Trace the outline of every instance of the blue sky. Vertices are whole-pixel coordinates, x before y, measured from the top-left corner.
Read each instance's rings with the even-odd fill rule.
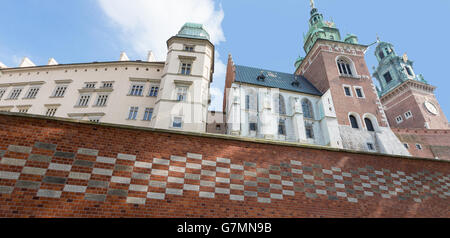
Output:
[[[28,56],[37,65],[46,64],[49,58],[53,57],[60,63],[69,63],[117,60],[121,51],[126,51],[132,60],[145,59],[148,50],[153,50],[159,59],[164,60],[165,40],[176,33],[185,21],[201,22],[207,26],[213,38],[218,56],[216,60],[216,76],[212,86],[217,109],[221,109],[220,96],[224,81],[224,68],[227,61],[227,55],[231,53],[236,64],[258,67],[284,72],[294,72],[294,60],[300,55],[304,56],[303,46],[303,33],[307,32],[310,8],[308,0],[286,0],[276,1],[246,0],[242,1],[232,0],[223,1],[213,0],[128,0],[86,0],[68,1],[46,0],[2,0],[2,14],[0,14],[0,61],[11,67],[17,66],[23,56]],[[436,93],[439,101],[448,118],[450,118],[450,78],[446,73],[450,49],[446,46],[450,33],[447,29],[450,21],[450,1],[446,0],[418,1],[398,0],[363,1],[359,0],[316,0],[316,6],[327,20],[334,20],[344,37],[347,33],[357,34],[361,44],[369,44],[375,42],[377,33],[382,40],[393,43],[398,54],[407,53],[410,59],[414,61],[415,72],[422,74],[429,83],[438,87]],[[366,58],[370,71],[376,62],[372,47],[368,52]]]

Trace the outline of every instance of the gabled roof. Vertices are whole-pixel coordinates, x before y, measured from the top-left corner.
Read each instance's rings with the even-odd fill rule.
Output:
[[[323,94],[313,86],[305,77],[292,74],[285,73],[262,69],[250,67],[245,66],[235,65],[236,75],[235,81],[238,82],[256,85],[273,88],[277,88],[285,90],[320,96]],[[262,76],[260,75],[264,75],[264,80],[258,80],[258,76]],[[298,84],[293,83],[298,81]]]

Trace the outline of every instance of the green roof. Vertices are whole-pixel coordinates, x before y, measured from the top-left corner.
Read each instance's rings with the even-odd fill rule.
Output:
[[[210,36],[209,34],[204,28],[202,24],[190,23],[186,23],[181,29],[178,33],[177,36],[182,37],[199,39],[203,39],[210,40]]]
[[[235,66],[236,72],[236,77],[235,81],[238,82],[256,85],[273,88],[277,88],[290,91],[320,96],[323,94],[313,86],[305,77],[297,75],[256,68],[244,66],[237,65]],[[258,76],[262,76],[260,75],[264,75],[264,80],[258,80]]]

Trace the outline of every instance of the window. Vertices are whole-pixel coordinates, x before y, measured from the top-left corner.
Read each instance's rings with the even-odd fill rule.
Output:
[[[187,87],[177,87],[177,95],[176,100],[181,102],[185,102],[187,98]]]
[[[374,132],[375,130],[372,122],[369,118],[365,118],[364,120],[368,131]]]
[[[143,95],[144,85],[132,85],[131,90],[129,94],[129,96],[141,96]]]
[[[0,100],[1,100],[6,91],[6,89],[2,88],[4,89],[0,89]]]
[[[98,123],[100,122],[100,118],[89,118],[90,123],[91,122]]]
[[[383,76],[385,79],[386,83],[388,83],[392,81],[392,77],[390,73],[391,72],[388,72],[383,75]]]
[[[30,108],[19,108],[19,113],[28,113],[29,109]]]
[[[306,137],[308,139],[314,139],[314,134],[313,125],[310,123],[305,123],[305,127]]]
[[[374,150],[374,145],[371,143],[367,143],[367,146],[370,151],[374,151],[375,149]]]
[[[404,143],[404,147],[407,149],[409,149],[409,145],[406,143]]]
[[[128,120],[136,120],[137,115],[138,113],[139,107],[131,107],[129,113]]]
[[[385,56],[383,51],[382,50],[379,52],[379,56],[381,60],[384,59]]]
[[[106,105],[109,95],[99,95],[97,99],[96,106],[103,107],[101,106],[106,106]]]
[[[279,120],[278,129],[278,134],[280,135],[284,135],[285,137],[286,133],[286,128],[285,119],[281,119]]]
[[[358,98],[364,98],[364,94],[362,88],[356,87],[355,88],[356,94]]]
[[[405,118],[408,119],[412,118],[412,116],[413,116],[411,111],[409,111],[405,113]]]
[[[146,121],[150,121],[152,120],[153,108],[146,108],[145,111],[143,120]]]
[[[413,76],[413,74],[409,66],[405,66],[406,71],[409,76]]]
[[[57,86],[54,92],[53,97],[64,97],[66,91],[68,86],[66,85],[62,86]]]
[[[395,120],[396,120],[397,124],[399,124],[403,122],[403,120],[402,116],[398,116]]]
[[[83,107],[88,106],[88,105],[91,95],[81,95],[78,102],[77,106]]]
[[[221,125],[216,125],[216,130],[219,131],[221,130]]]
[[[421,144],[416,144],[416,148],[419,150],[422,150],[423,149]]]
[[[27,94],[26,97],[28,99],[32,99],[36,97],[38,92],[39,92],[40,88],[36,87],[31,88],[29,89]]]
[[[359,127],[356,117],[352,115],[349,116],[349,117],[352,128],[359,129]]]
[[[250,108],[250,95],[246,95],[246,102],[245,100],[246,105],[245,103],[246,107],[245,106],[246,110],[249,110]]]
[[[341,58],[340,60],[339,58],[337,62],[338,64],[339,73],[342,75],[347,75],[352,76],[353,74],[350,64],[348,61]]]
[[[257,123],[251,123],[249,124],[250,128],[250,131],[257,131]]]
[[[151,87],[149,95],[151,97],[157,97],[158,95],[159,87],[155,86]]]
[[[112,88],[113,87],[113,83],[111,82],[104,82],[102,88]]]
[[[19,95],[21,94],[22,90],[21,88],[17,89],[17,87],[15,90],[14,88],[10,94],[9,98],[7,99],[14,99],[12,100],[18,99]]]
[[[192,64],[190,63],[182,63],[181,66],[181,74],[186,75],[190,75],[191,73]]]
[[[282,115],[285,115],[286,113],[286,107],[284,97],[280,94],[278,98],[278,108],[277,112]]]
[[[194,50],[194,46],[186,45],[185,44],[184,50],[186,51],[193,52]]]
[[[304,118],[313,119],[314,117],[313,111],[312,109],[312,105],[310,101],[306,99],[305,98],[302,102],[302,104],[303,114]]]
[[[182,128],[182,117],[174,117],[172,127],[175,128]]]
[[[88,82],[90,83],[85,83],[85,87],[83,88],[95,88],[96,84],[97,83]]]
[[[48,108],[46,114],[46,116],[50,117],[54,117],[57,110],[57,108]]]
[[[345,95],[351,97],[352,97],[352,95],[351,88],[347,86],[344,87]]]

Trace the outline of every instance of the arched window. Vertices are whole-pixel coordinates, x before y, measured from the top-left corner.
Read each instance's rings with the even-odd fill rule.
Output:
[[[350,61],[343,58],[339,58],[337,61],[339,72],[342,75],[353,75],[352,69]]]
[[[356,117],[352,115],[349,116],[349,117],[352,128],[359,129],[359,127]]]
[[[278,131],[279,135],[286,135],[286,124],[285,119],[280,119],[279,122],[278,127]]]
[[[302,101],[302,105],[303,113],[304,118],[312,119],[314,118],[314,114],[313,109],[311,102],[307,99],[305,99]]]
[[[279,114],[281,115],[285,115],[286,113],[286,106],[284,98],[281,94],[278,94],[274,96],[274,112]]]
[[[364,120],[368,131],[373,131],[371,132],[375,131],[372,121],[373,120],[368,119],[370,118],[365,118]]]

